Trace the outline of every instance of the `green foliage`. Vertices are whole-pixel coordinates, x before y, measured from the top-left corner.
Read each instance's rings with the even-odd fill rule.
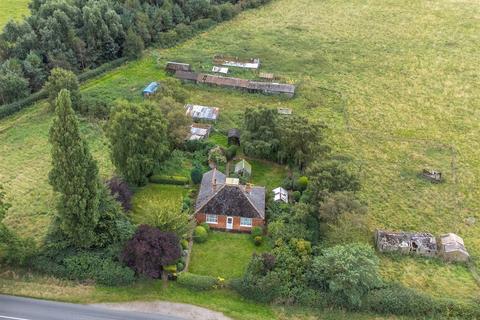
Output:
[[[182,247],[183,250],[187,250],[188,248],[188,244],[189,244],[187,239],[182,239],[180,243]]]
[[[263,229],[261,227],[257,226],[253,226],[251,230],[251,237],[254,238],[258,236],[262,236],[263,234]]]
[[[183,145],[190,130],[191,120],[185,113],[182,103],[177,101],[184,101],[188,95],[180,90],[170,89],[174,85],[167,82],[162,86],[166,86],[162,90],[162,98],[157,102],[168,123],[167,130],[168,134],[168,138],[173,149],[174,148],[178,148]],[[166,94],[172,95],[165,97]]]
[[[253,240],[254,240],[254,244],[257,246],[260,246],[262,244],[263,240],[262,236],[255,236]]]
[[[343,214],[348,212],[358,214],[366,214],[367,208],[360,201],[356,199],[355,195],[351,192],[337,192],[332,194],[328,194],[326,198],[320,205],[318,210],[319,214],[319,218],[323,221],[330,222],[334,222]]]
[[[180,176],[176,176],[156,175],[152,175],[149,179],[150,183],[162,184],[181,185],[185,185],[189,184],[189,179],[185,177]]]
[[[69,236],[77,247],[87,248],[95,244],[96,237],[95,228],[99,221],[100,214],[99,209],[99,194],[100,186],[97,163],[91,156],[87,143],[80,135],[78,121],[72,109],[69,91],[64,89],[59,93],[56,105],[56,116],[50,130],[49,140],[52,145],[52,168],[49,175],[49,181],[55,191],[61,194],[57,205],[59,226],[62,231]]]
[[[167,128],[167,123],[163,116],[157,111],[153,105],[148,103],[140,104],[133,104],[126,101],[119,101],[113,110],[109,122],[107,134],[110,140],[112,153],[112,160],[118,170],[125,178],[130,183],[137,185],[144,185],[147,181],[147,176],[151,174],[160,161],[165,159],[168,151]]]
[[[191,171],[191,179],[194,184],[200,184],[202,180],[203,174],[202,169],[201,167],[197,165]]]
[[[47,97],[47,92],[43,90],[42,90],[35,93],[31,94],[27,97],[23,99],[19,100],[16,101],[9,104],[0,106],[0,119],[1,119],[17,112],[27,107],[32,106],[33,103],[39,100],[43,99]]]
[[[203,226],[198,226],[194,228],[193,238],[195,242],[202,243],[206,241],[208,237],[208,233]]]
[[[232,145],[228,147],[225,154],[226,156],[227,161],[233,160],[232,159],[236,156],[238,148],[238,146],[234,145]]]
[[[93,253],[88,253],[86,252],[66,258],[64,262],[68,276],[70,279],[83,281],[92,280],[100,284],[109,286],[126,285],[133,283],[135,279],[134,272],[129,268],[123,266],[119,263],[108,258],[103,258]]]
[[[46,83],[44,89],[48,95],[48,100],[53,110],[55,107],[55,102],[61,90],[64,89],[68,90],[70,92],[70,96],[71,102],[73,109],[77,110],[80,104],[81,96],[79,88],[79,83],[74,73],[70,71],[59,68],[54,68],[51,72],[47,82]]]
[[[145,199],[142,203],[138,205],[144,216],[142,219],[143,223],[156,227],[165,232],[173,232],[180,236],[181,236],[188,231],[190,221],[190,217],[187,211],[182,211],[181,204],[182,203],[180,198],[170,198],[162,200],[162,206],[158,207],[156,199]]]
[[[249,108],[245,109],[244,120],[244,125],[245,129],[243,133],[242,141],[244,152],[249,156],[267,159],[276,160],[276,156],[280,143],[277,133],[277,120],[278,114],[275,109],[267,108],[262,106],[262,107]]]
[[[220,146],[216,146],[209,151],[208,156],[208,162],[218,167],[226,164],[227,160],[225,156],[225,151]]]
[[[304,176],[302,176],[297,179],[296,183],[300,191],[302,192],[306,190],[308,185],[308,177]]]
[[[295,202],[298,202],[300,200],[301,196],[302,195],[300,191],[295,191],[293,192],[292,193],[292,197]]]
[[[32,239],[22,239],[16,234],[10,230],[0,221],[0,264],[8,266],[26,266],[30,263],[32,258],[36,252],[36,245]],[[1,198],[0,200],[0,212],[1,210]]]
[[[108,119],[110,112],[111,107],[111,103],[107,100],[103,98],[89,96],[87,97],[82,97],[78,110],[81,115],[94,119],[99,119],[103,120]]]
[[[13,71],[5,70],[0,69],[0,104],[7,104],[19,99],[26,97],[29,93],[29,84],[27,80],[23,76],[23,75]]]
[[[217,285],[218,279],[214,277],[194,274],[193,273],[183,272],[178,276],[177,280],[178,284],[182,286],[190,289],[196,291],[202,291],[214,289]]]
[[[361,305],[362,298],[368,291],[379,287],[382,283],[378,274],[378,270],[379,260],[370,246],[363,244],[353,244],[345,246],[337,246],[329,248],[323,250],[320,256],[314,258],[309,277],[311,282],[320,289],[331,293],[339,302],[343,301],[348,306],[357,307]]]
[[[269,207],[270,222],[268,227],[268,231],[273,243],[275,243],[279,240],[288,241],[293,238],[300,239],[314,240],[314,233],[313,228],[318,227],[311,218],[310,208],[307,204],[301,203],[296,204],[293,206],[284,205],[281,203],[274,203]]]
[[[344,162],[336,160],[320,160],[312,163],[309,166],[307,170],[307,174],[309,178],[309,183],[307,189],[310,199],[314,203],[321,202],[329,193],[333,193],[341,191],[358,191],[360,188],[360,182],[357,176],[351,172],[351,171]]]
[[[131,27],[127,32],[127,33],[124,44],[123,53],[128,59],[132,60],[140,58],[144,49],[144,43],[141,37],[136,34]]]
[[[185,266],[184,263],[180,262],[178,262],[176,266],[178,271],[180,272],[184,270]]]
[[[208,223],[204,222],[199,225],[202,226],[207,232],[208,233],[212,232],[211,231],[210,225]]]

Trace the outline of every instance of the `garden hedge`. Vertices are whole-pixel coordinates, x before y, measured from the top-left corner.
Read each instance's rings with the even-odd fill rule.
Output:
[[[172,176],[158,175],[154,175],[149,178],[151,183],[160,184],[182,185],[186,185],[189,184],[189,179],[185,177],[181,176]]]
[[[214,277],[200,275],[184,272],[178,276],[177,280],[178,284],[184,287],[197,291],[203,291],[213,289],[216,287],[218,279]]]

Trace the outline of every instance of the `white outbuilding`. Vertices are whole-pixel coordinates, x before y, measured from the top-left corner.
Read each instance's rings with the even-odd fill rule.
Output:
[[[274,196],[274,201],[282,201],[286,203],[288,203],[288,191],[281,187],[279,187],[273,190]]]

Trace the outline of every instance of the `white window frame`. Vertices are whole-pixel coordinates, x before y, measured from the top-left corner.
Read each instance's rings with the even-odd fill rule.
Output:
[[[253,219],[252,218],[248,218],[242,217],[240,219],[240,226],[243,227],[252,227],[253,223]],[[250,223],[249,224],[245,224],[244,222],[244,218],[245,220],[249,220]]]
[[[206,220],[205,220],[207,224],[218,224],[218,217],[217,215],[207,214],[206,215]],[[214,217],[213,221],[209,221],[209,218],[211,218]]]

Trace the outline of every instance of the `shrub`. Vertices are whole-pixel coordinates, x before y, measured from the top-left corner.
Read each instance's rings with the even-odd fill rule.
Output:
[[[131,200],[133,193],[129,187],[127,183],[118,177],[113,177],[107,181],[107,185],[109,189],[111,194],[121,205],[124,210],[128,211],[132,209],[132,205]]]
[[[206,233],[210,233],[211,229],[209,224],[205,222],[201,223],[200,226],[201,226],[208,232]]]
[[[51,72],[47,82],[45,84],[44,89],[48,94],[48,100],[53,110],[55,107],[55,102],[61,90],[65,89],[69,90],[72,106],[76,111],[79,106],[81,98],[81,94],[79,88],[79,82],[75,74],[71,71],[60,68],[54,68]]]
[[[90,118],[99,119],[103,120],[108,118],[110,113],[111,107],[109,101],[103,98],[94,97],[88,96],[90,97],[83,97],[80,102],[78,110],[82,115]]]
[[[253,226],[255,227],[252,227],[251,231],[251,235],[253,239],[258,236],[262,236],[263,234],[263,230],[262,228],[258,226]]]
[[[383,313],[401,315],[405,315],[426,316],[438,313],[438,307],[433,298],[427,295],[397,284],[395,284],[379,289],[370,291],[366,296],[364,300],[364,309],[376,312]]]
[[[204,227],[200,226],[197,226],[194,230],[194,241],[200,243],[202,243],[206,241],[208,237],[208,234]]]
[[[232,145],[228,147],[226,151],[226,157],[228,161],[232,160],[236,155],[237,154],[238,146],[234,145]]]
[[[300,200],[301,196],[302,195],[300,191],[295,191],[293,192],[292,193],[292,197],[295,202],[298,202]]]
[[[308,178],[306,176],[302,176],[297,179],[296,184],[299,190],[300,191],[305,191],[308,185]]]
[[[256,246],[260,246],[261,245],[263,240],[262,236],[256,236],[254,239],[254,243]]]
[[[179,272],[184,270],[185,265],[181,262],[178,262],[177,265],[177,269]]]
[[[149,178],[149,179],[151,183],[160,184],[182,185],[186,185],[190,182],[187,178],[180,176],[170,176],[158,175],[154,175]]]
[[[186,272],[180,274],[177,280],[178,284],[184,287],[197,291],[203,291],[213,289],[216,287],[218,279],[210,276],[198,275]]]
[[[189,243],[187,239],[182,239],[180,243],[183,250],[187,250],[188,249],[188,245]]]
[[[195,184],[200,184],[203,176],[201,167],[197,166],[195,166],[192,170],[190,175],[191,177],[192,182]]]
[[[80,253],[80,254],[69,257],[64,260],[66,275],[67,273],[68,278],[75,280],[91,280],[101,284],[110,286],[131,284],[134,280],[134,273],[131,269],[122,266],[118,263],[108,258],[103,258],[98,255],[90,253]]]

